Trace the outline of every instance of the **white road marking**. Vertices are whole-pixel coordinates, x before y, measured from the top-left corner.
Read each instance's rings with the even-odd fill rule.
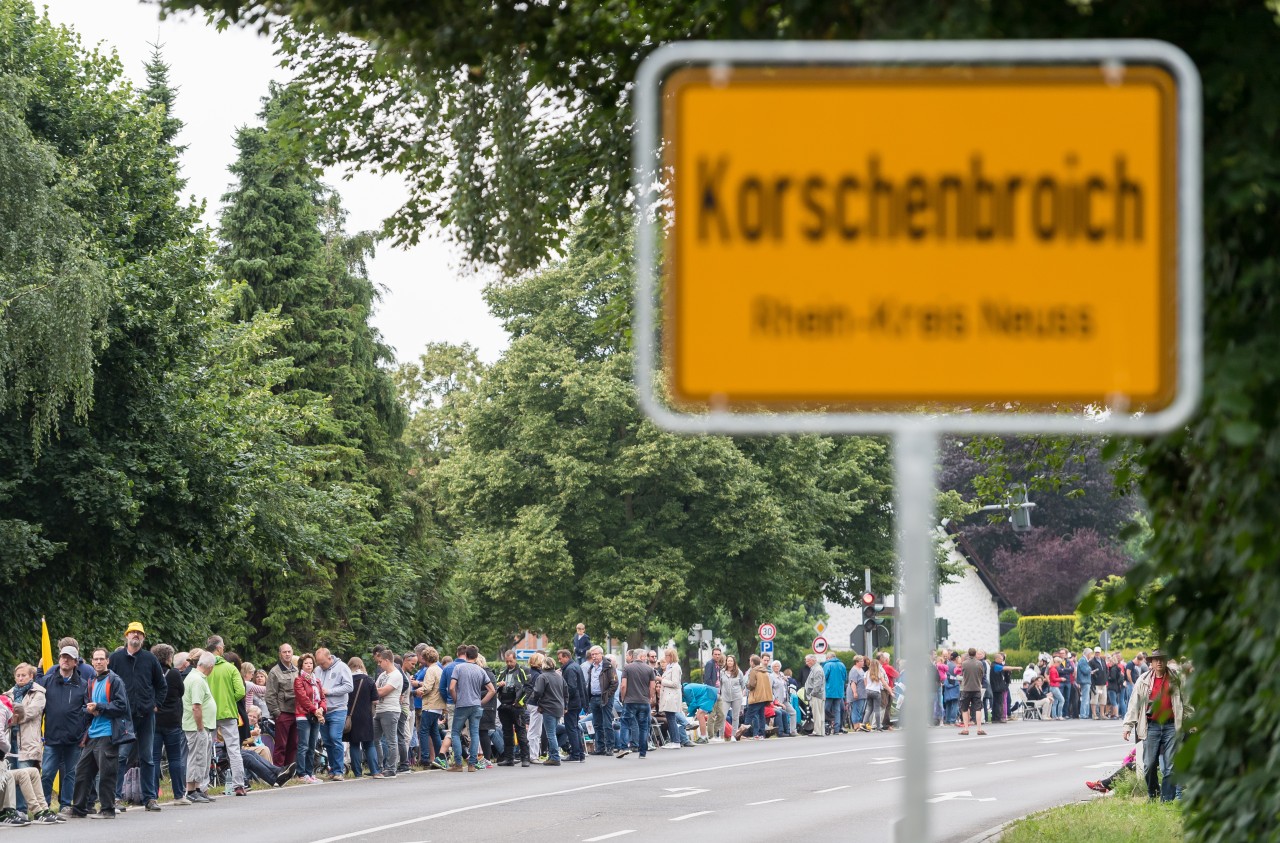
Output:
[[[1036,755],[1031,757],[1035,758],[1055,757],[1058,753],[1048,753],[1046,754]]]
[[[933,798],[926,800],[930,803],[936,803],[946,801],[977,801],[981,802],[996,801],[994,797],[981,798],[973,797],[971,791],[961,791],[957,792],[945,792]]]
[[[823,794],[849,788],[851,785],[843,785],[820,790],[814,791],[815,794]]]
[[[621,830],[619,831],[610,833],[590,838],[585,838],[583,843],[596,843],[596,841],[601,841],[626,835],[635,832],[635,830]]]
[[[670,821],[675,822],[683,821],[692,818],[714,813],[714,811],[708,810],[706,811],[700,811],[671,818]]]
[[[575,794],[613,786],[668,779],[676,777],[768,764],[781,761],[799,760],[888,749],[902,749],[901,744],[879,747],[863,746],[796,755],[763,758],[665,773],[610,780],[554,791],[549,791],[460,806],[417,817],[320,839],[312,843],[331,843],[375,834],[384,831],[454,815],[502,805],[556,796]],[[1011,731],[1005,734],[990,736],[986,742],[1026,736],[1027,732]],[[308,792],[308,788],[288,787],[258,793],[278,794]],[[931,745],[958,743],[966,739],[959,737],[930,742]],[[897,776],[877,781],[894,781],[905,777]],[[394,789],[397,785],[384,783],[380,787]]]
[[[668,792],[660,796],[660,798],[682,798],[708,792],[708,789],[692,787],[681,787],[679,788],[664,788]]]
[[[749,803],[747,803],[747,806],[754,806],[774,803],[782,801],[785,801],[784,798],[776,798]]]
[[[1039,740],[1038,743],[1044,744],[1048,744],[1060,742],[1065,742],[1069,739],[1065,738],[1050,737]]]
[[[988,766],[1004,764],[1009,763],[1013,763],[1014,759],[1007,759],[1005,760],[995,761],[991,762],[987,762]]]
[[[1077,752],[1091,752],[1095,751],[1126,747],[1129,744],[1120,744],[1110,745],[1074,750]]]
[[[1115,766],[1115,762],[1103,762],[1082,767],[1087,770],[1094,769],[1100,769],[1111,768]]]
[[[891,757],[877,757],[867,763],[870,765],[881,765],[903,761],[901,758]]]
[[[958,767],[956,768],[949,768],[933,771],[937,774],[963,770],[967,768],[963,767]]]

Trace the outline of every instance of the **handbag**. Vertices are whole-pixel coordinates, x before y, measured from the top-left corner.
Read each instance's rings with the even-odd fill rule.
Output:
[[[362,693],[356,700],[343,725],[343,735],[346,736],[351,732],[355,711],[355,705],[358,704],[360,697],[364,697]],[[364,683],[360,683],[361,688],[363,688]]]

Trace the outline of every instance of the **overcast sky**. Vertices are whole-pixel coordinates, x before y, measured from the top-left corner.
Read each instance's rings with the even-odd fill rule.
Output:
[[[230,184],[227,166],[235,160],[234,133],[239,126],[254,122],[269,81],[285,79],[269,40],[236,28],[219,33],[201,17],[185,15],[161,22],[156,7],[137,0],[44,0],[51,19],[76,29],[86,46],[117,51],[126,73],[138,85],[145,84],[144,64],[158,38],[170,68],[171,82],[178,90],[175,116],[186,124],[177,142],[187,146],[182,162],[189,193],[207,201],[206,221],[215,225],[221,197]],[[401,361],[414,360],[429,341],[471,342],[485,361],[493,361],[506,346],[506,336],[481,299],[482,278],[460,267],[455,253],[444,237],[437,232],[414,250],[398,250],[384,244],[370,265],[371,279],[386,288],[374,321]],[[325,180],[342,194],[352,230],[373,229],[398,206],[406,192],[400,182],[359,174],[351,181],[340,181],[342,172],[330,172]]]

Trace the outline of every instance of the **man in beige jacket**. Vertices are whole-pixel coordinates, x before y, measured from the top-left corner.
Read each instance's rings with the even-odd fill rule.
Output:
[[[1163,772],[1163,779],[1158,783],[1161,802],[1174,800],[1176,789],[1172,774],[1172,764],[1185,717],[1191,717],[1195,710],[1183,700],[1181,679],[1176,669],[1171,670],[1166,655],[1159,649],[1155,649],[1148,658],[1152,668],[1140,677],[1135,685],[1124,720],[1123,740],[1128,741],[1131,731],[1142,742],[1148,798],[1155,799],[1157,792],[1157,772]]]

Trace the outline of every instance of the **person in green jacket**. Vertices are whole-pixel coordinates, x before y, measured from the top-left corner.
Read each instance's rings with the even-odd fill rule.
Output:
[[[213,635],[207,639],[207,650],[215,655],[215,664],[208,678],[208,682],[216,704],[218,716],[216,723],[217,730],[227,750],[232,776],[232,787],[236,796],[247,796],[243,762],[241,754],[237,703],[245,697],[246,691],[242,676],[237,668],[223,658],[225,644],[221,636]]]

